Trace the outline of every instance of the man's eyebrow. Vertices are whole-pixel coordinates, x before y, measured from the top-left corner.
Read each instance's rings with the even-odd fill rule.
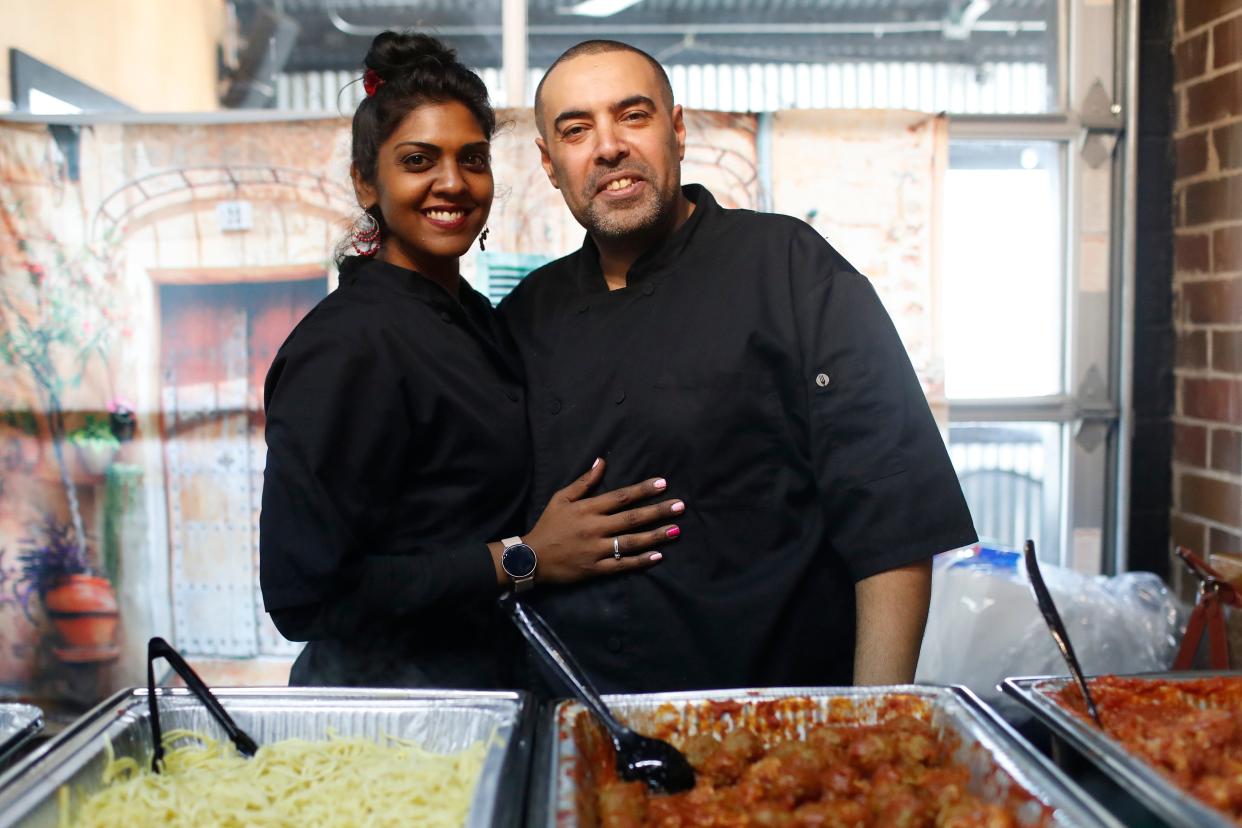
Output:
[[[641,105],[652,109],[656,108],[655,102],[650,98],[644,95],[638,94],[626,98],[610,106],[610,111],[614,113],[618,111]]]
[[[609,111],[613,113],[636,106],[645,106],[654,110],[656,106],[653,100],[648,96],[637,94],[628,97],[609,106]],[[554,120],[554,127],[558,127],[563,121],[590,117],[591,113],[585,110],[568,110],[559,114]]]
[[[591,114],[584,110],[568,110],[559,114],[554,121],[554,126],[558,127],[563,121],[581,118],[588,118]]]

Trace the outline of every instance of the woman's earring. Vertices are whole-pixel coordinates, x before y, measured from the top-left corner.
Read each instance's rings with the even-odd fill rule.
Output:
[[[351,245],[358,255],[369,257],[374,256],[379,249],[381,232],[377,220],[368,212],[364,211],[360,217],[353,224]]]
[[[485,251],[485,242],[489,234],[489,230],[486,226],[479,237],[479,241],[480,249]]]

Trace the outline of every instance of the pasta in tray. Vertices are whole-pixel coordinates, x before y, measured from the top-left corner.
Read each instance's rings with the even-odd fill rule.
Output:
[[[60,828],[114,828],[118,826],[251,826],[275,828],[313,826],[422,826],[426,828],[460,828],[466,820],[487,749],[485,741],[454,754],[434,754],[409,741],[389,738],[384,743],[332,735],[326,742],[290,739],[262,746],[253,758],[241,757],[230,742],[217,740],[197,732],[181,730],[166,733],[164,773],[155,774],[131,757],[114,757],[110,745],[101,790],[75,798],[67,787],[61,789]]]

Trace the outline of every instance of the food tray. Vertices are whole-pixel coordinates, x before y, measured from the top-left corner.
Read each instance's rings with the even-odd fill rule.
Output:
[[[994,803],[1024,789],[1034,798],[1018,807],[1019,825],[1092,826],[1120,826],[1116,820],[1021,739],[964,687],[893,686],[877,687],[783,688],[604,696],[604,700],[617,717],[640,732],[658,736],[688,736],[700,731],[700,723],[716,721],[715,732],[727,731],[730,722],[740,722],[763,737],[800,734],[808,724],[856,722],[862,724],[875,723],[881,710],[892,701],[911,702],[906,712],[923,718],[939,729],[957,734],[962,744],[955,758],[971,769],[971,791]],[[579,773],[575,771],[577,749],[572,734],[575,717],[586,710],[576,702],[565,701],[548,707],[540,720],[533,763],[528,828],[595,828],[579,817]],[[712,711],[721,709],[721,703],[741,703],[740,711],[718,718]]]
[[[212,691],[240,726],[261,745],[288,738],[325,739],[330,730],[341,736],[410,738],[433,752],[453,752],[494,737],[487,754],[466,825],[470,828],[516,828],[522,811],[533,724],[525,693],[307,688],[237,688]],[[117,756],[133,756],[144,766],[150,765],[151,750],[147,690],[131,689],[119,692],[89,712],[59,736],[0,777],[0,826],[58,826],[57,790],[68,782],[75,794],[99,789],[105,761],[105,744],[109,739]],[[161,729],[188,728],[224,738],[224,733],[200,702],[184,688],[158,690]]]
[[[14,751],[42,729],[44,724],[42,711],[38,708],[30,705],[17,703],[1,703],[0,708],[0,769],[6,760]]]
[[[1171,825],[1198,828],[1236,825],[1228,816],[1204,804],[1183,790],[1141,758],[1130,752],[1120,743],[1060,706],[1052,696],[1072,681],[1068,676],[1009,677],[1000,685],[1004,691],[1026,705],[1043,724],[1085,756],[1087,760],[1118,784],[1129,794]],[[1224,672],[1200,672],[1142,674],[1125,677],[1172,681],[1220,677],[1242,678],[1242,671]]]

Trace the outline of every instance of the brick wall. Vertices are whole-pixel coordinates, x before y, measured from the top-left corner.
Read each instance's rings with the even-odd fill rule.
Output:
[[[1242,552],[1242,0],[1179,0],[1173,37],[1175,106],[1173,131],[1175,166],[1174,201],[1174,313],[1176,337],[1173,475],[1174,489],[1171,531],[1174,541],[1208,552]]]

